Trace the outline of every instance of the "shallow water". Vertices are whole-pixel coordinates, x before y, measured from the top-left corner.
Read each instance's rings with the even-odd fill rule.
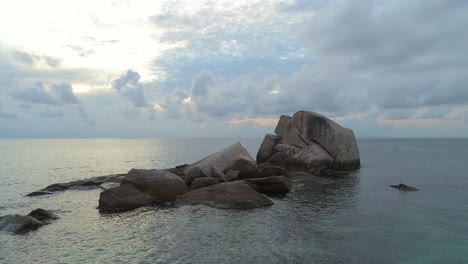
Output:
[[[148,207],[118,214],[100,214],[96,208],[100,190],[74,191],[58,193],[48,197],[23,197],[28,193],[54,183],[113,173],[123,173],[133,168],[165,168],[194,161],[235,142],[234,139],[78,139],[74,140],[0,140],[0,215],[17,213],[24,214],[38,207],[54,210],[61,217],[56,222],[25,235],[16,236],[0,232],[0,263],[219,263],[468,263],[468,205],[468,139],[371,139],[359,140],[362,168],[350,177],[338,179],[307,177],[296,180],[303,186],[284,198],[274,197],[273,207],[245,211],[221,210],[203,206],[182,206]],[[242,143],[254,157],[262,139],[242,139]],[[420,188],[418,192],[402,192],[387,186],[401,182]]]

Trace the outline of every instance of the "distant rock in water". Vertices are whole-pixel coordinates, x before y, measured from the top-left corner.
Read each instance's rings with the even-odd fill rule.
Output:
[[[406,185],[406,184],[401,183],[398,185],[391,185],[389,186],[403,191],[417,191],[418,189],[414,187]]]
[[[304,111],[300,111],[295,113],[292,117],[282,115],[275,130],[276,135],[267,134],[264,139],[258,152],[256,160],[259,165],[276,165],[284,168],[290,170],[304,171],[315,174],[319,174],[322,170],[329,169],[339,171],[349,171],[358,169],[360,166],[360,160],[358,146],[353,132],[351,129],[343,127],[331,120],[317,113]]]
[[[59,219],[56,215],[46,210],[40,208],[34,210],[27,215],[7,215],[0,217],[0,230],[3,231],[15,234],[24,234],[31,231],[35,230],[43,226],[49,224],[53,220]]]

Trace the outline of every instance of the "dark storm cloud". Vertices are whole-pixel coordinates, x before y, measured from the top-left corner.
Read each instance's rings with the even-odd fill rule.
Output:
[[[112,81],[112,88],[127,99],[132,102],[135,107],[148,107],[149,105],[145,98],[143,85],[140,82],[140,76],[136,71],[129,70],[118,78]]]

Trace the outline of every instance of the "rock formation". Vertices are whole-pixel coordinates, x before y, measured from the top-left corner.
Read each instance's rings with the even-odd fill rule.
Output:
[[[353,130],[342,127],[333,121],[323,116],[313,112],[300,111],[295,113],[292,117],[282,115],[275,130],[276,135],[268,134],[265,136],[257,155],[257,162],[261,167],[275,165],[290,170],[306,171],[312,173],[317,174],[326,169],[331,169],[340,171],[353,170],[360,168],[359,152]]]
[[[276,135],[270,134],[266,135],[258,152],[256,162],[239,142],[212,154],[196,162],[162,170],[131,169],[127,174],[120,174],[97,177],[65,183],[53,184],[28,196],[43,195],[73,189],[103,188],[99,198],[98,209],[126,210],[149,205],[162,201],[175,200],[182,204],[203,204],[219,208],[248,209],[273,205],[273,201],[263,194],[284,194],[293,190],[289,177],[297,171],[329,176],[338,176],[347,175],[349,171],[359,169],[360,163],[358,147],[352,130],[342,127],[324,116],[311,112],[299,111],[291,117],[281,116],[275,131]],[[19,218],[11,217],[13,222],[20,222],[32,227],[39,225],[39,220],[31,216]],[[44,212],[36,212],[40,219]]]

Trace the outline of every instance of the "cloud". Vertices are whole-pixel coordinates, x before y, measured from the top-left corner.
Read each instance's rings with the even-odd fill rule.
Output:
[[[88,56],[96,52],[95,51],[95,50],[75,45],[67,45],[66,47],[75,52],[76,52],[79,57],[83,57],[83,58]]]
[[[462,48],[468,44],[468,30],[464,26],[468,21],[467,3],[463,1],[412,1],[410,5],[405,1],[390,1],[386,2],[366,0],[358,3],[346,1],[333,2],[312,17],[306,31],[302,32],[303,40],[314,48],[317,59],[316,68],[308,70],[308,75],[315,78],[314,74],[330,75],[323,85],[336,83],[343,86],[332,88],[351,96],[353,91],[371,98],[371,100],[351,100],[353,104],[365,104],[369,107],[373,104],[382,109],[397,108],[411,108],[434,105],[462,105],[468,102],[467,78],[464,70],[467,66],[468,53]],[[344,92],[347,88],[351,92]],[[333,79],[330,70],[334,73]]]
[[[18,100],[31,103],[45,104],[50,105],[71,104],[78,104],[79,102],[75,94],[74,93],[70,84],[54,84],[49,86],[45,86],[42,82],[37,82],[25,88],[19,88],[11,93],[12,97]]]
[[[6,113],[0,112],[0,118],[9,119],[17,119],[18,117],[19,116],[13,113]]]
[[[229,124],[235,126],[237,126],[246,123],[250,123],[250,122],[256,125],[265,126],[276,126],[278,122],[278,118],[248,118],[244,119],[233,119],[229,121]]]
[[[60,103],[50,91],[40,82],[36,82],[36,83],[26,88],[19,89],[13,92],[12,95],[15,99],[27,102],[34,103],[53,105],[59,105]]]
[[[199,1],[197,5],[193,5],[191,1],[175,1],[164,5],[162,12],[150,18],[162,35],[157,40],[171,47],[154,60],[153,68],[155,72],[164,72],[165,80],[174,82],[178,85],[190,85],[190,78],[204,70],[208,70],[217,75],[233,78],[242,74],[254,74],[260,77],[272,74],[289,74],[302,65],[305,50],[299,45],[294,34],[289,34],[290,28],[284,21],[295,21],[294,17],[290,17],[276,11],[276,0],[269,0],[260,2],[251,1],[233,4],[223,1]]]
[[[63,111],[61,110],[55,110],[47,109],[45,110],[40,112],[40,114],[42,117],[53,118],[63,117],[65,115]]]
[[[42,63],[50,67],[54,68],[59,66],[61,62],[60,59],[48,56],[33,54],[25,52],[19,51],[14,51],[13,55],[16,61],[22,63],[26,64],[30,66],[34,66]]]
[[[215,77],[211,72],[207,71],[202,71],[202,72],[195,76],[193,80],[193,84],[191,90],[191,94],[194,98],[200,96],[206,96],[208,87],[214,84],[214,81]]]
[[[71,85],[69,84],[62,83],[60,84],[55,84],[50,86],[50,91],[55,95],[60,98],[63,103],[70,104],[77,104],[80,102],[79,101],[74,93]]]
[[[112,81],[112,88],[127,99],[132,102],[135,107],[148,107],[149,105],[145,98],[143,85],[140,82],[140,75],[136,72],[129,69],[128,71]]]

